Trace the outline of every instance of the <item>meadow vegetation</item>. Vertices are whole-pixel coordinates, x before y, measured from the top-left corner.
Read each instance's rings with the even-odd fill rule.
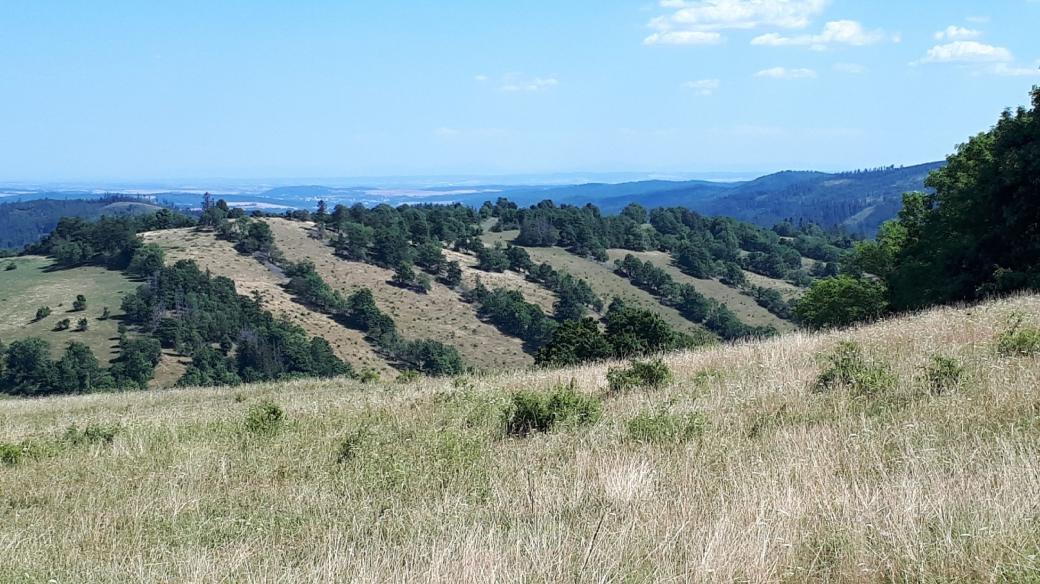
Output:
[[[1040,435],[1035,390],[1040,382],[1040,362],[1034,352],[1002,349],[1006,339],[1039,325],[1040,297],[1022,296],[969,307],[947,307],[838,332],[793,333],[780,338],[694,349],[638,363],[609,361],[568,368],[397,382],[294,379],[227,390],[209,388],[5,401],[0,416],[0,581],[416,581],[583,581],[1032,581],[1040,571],[1040,533],[1035,526],[1040,489]],[[639,391],[609,391],[619,371],[638,382]]]

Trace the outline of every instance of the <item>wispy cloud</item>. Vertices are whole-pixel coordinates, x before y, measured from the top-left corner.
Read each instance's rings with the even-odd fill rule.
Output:
[[[1010,50],[1005,48],[975,41],[956,41],[935,46],[928,50],[924,58],[919,61],[922,63],[977,63],[1012,62],[1014,58]]]
[[[933,35],[935,40],[942,41],[946,40],[950,41],[961,40],[966,40],[979,38],[982,34],[980,31],[954,25],[950,25],[943,30],[937,32]]]
[[[700,79],[702,80],[688,81],[682,84],[682,88],[693,91],[696,95],[703,96],[709,96],[714,94],[721,86],[721,81],[717,79]]]
[[[776,33],[768,33],[756,37],[751,41],[751,45],[768,46],[807,46],[817,50],[826,50],[829,46],[834,45],[865,46],[885,40],[885,35],[881,30],[870,31],[866,30],[861,23],[851,20],[838,20],[826,23],[821,33],[817,34],[806,34],[787,36]]]
[[[527,76],[517,73],[509,73],[502,76],[497,83],[497,87],[499,91],[511,93],[522,92],[540,92],[550,89],[559,85],[559,81],[554,77],[533,77]],[[474,80],[481,84],[490,83],[492,80],[489,76],[482,74],[474,75]]]
[[[754,76],[760,78],[787,79],[807,79],[816,78],[817,74],[814,70],[806,68],[787,68],[778,66],[756,72]]]
[[[838,72],[853,75],[859,75],[866,72],[866,68],[862,65],[854,63],[837,63],[833,65],[833,69]]]
[[[725,39],[718,31],[727,30],[748,30],[765,27],[789,29],[799,29],[809,26],[813,18],[824,10],[830,0],[660,0],[659,6],[671,12],[654,18],[648,24],[655,32],[645,39],[645,44],[716,44]]]

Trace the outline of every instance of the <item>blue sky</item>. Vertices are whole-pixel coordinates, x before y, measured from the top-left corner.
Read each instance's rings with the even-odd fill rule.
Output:
[[[0,15],[0,180],[115,180],[235,177],[244,178],[640,171],[662,173],[714,171],[761,172],[792,168],[832,170],[938,160],[969,135],[989,127],[1002,109],[1026,103],[1029,87],[1040,82],[1040,0],[894,2],[853,0],[641,0],[395,1],[111,1],[5,0]]]

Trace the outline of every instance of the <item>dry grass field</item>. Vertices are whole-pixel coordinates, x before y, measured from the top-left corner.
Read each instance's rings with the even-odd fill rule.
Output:
[[[187,228],[147,232],[140,235],[145,242],[160,245],[165,251],[168,263],[186,259],[195,261],[201,269],[208,270],[215,275],[228,277],[235,281],[238,292],[244,295],[259,293],[264,307],[275,315],[301,326],[312,336],[320,336],[329,341],[337,355],[358,370],[371,369],[391,375],[394,370],[372,348],[361,332],[344,327],[327,316],[311,310],[295,301],[283,288],[286,278],[270,270],[256,260],[238,253],[231,243],[216,238],[214,234]]]
[[[270,217],[268,221],[274,234],[276,244],[289,261],[311,260],[325,281],[346,295],[361,287],[370,288],[380,309],[390,314],[404,336],[411,339],[426,338],[437,340],[457,348],[466,364],[481,369],[510,369],[533,365],[533,358],[524,353],[521,340],[502,334],[493,326],[478,319],[475,306],[463,302],[458,293],[435,281],[429,293],[421,294],[389,284],[393,271],[364,263],[348,261],[335,256],[332,248],[326,243],[311,237],[312,224]]]
[[[994,346],[1013,312],[1040,326],[1040,297],[1027,296],[968,308],[945,308],[848,331],[814,335],[794,333],[765,341],[665,355],[675,379],[663,386],[609,395],[605,390],[608,365],[383,385],[336,381],[306,381],[226,389],[175,390],[2,402],[0,439],[23,456],[0,467],[0,582],[564,582],[1037,582],[1040,569],[1040,356],[1000,356]],[[573,378],[580,392],[601,401],[603,417],[590,425],[569,424],[523,437],[503,436],[502,413],[516,390],[541,392]],[[888,366],[896,381],[870,391],[812,389],[827,356],[844,340],[857,341],[872,364]],[[956,359],[964,371],[939,394],[927,370],[936,354]],[[269,399],[285,411],[280,423],[249,425],[247,412]]]

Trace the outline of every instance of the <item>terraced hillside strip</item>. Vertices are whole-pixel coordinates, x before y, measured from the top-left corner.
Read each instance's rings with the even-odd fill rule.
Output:
[[[523,275],[508,270],[500,273],[484,271],[476,268],[478,261],[473,255],[446,249],[444,253],[448,261],[458,261],[463,272],[463,280],[466,286],[471,287],[475,286],[478,279],[489,289],[500,288],[520,291],[523,295],[525,300],[539,306],[548,314],[553,313],[557,295],[539,284],[527,280]]]
[[[0,259],[0,340],[6,342],[31,337],[39,337],[49,342],[54,357],[59,357],[70,341],[79,341],[89,346],[102,364],[106,364],[118,355],[118,328],[122,299],[141,284],[127,278],[119,272],[93,266],[58,268],[51,259],[37,256],[24,256],[15,258]],[[83,294],[87,299],[87,310],[73,313],[72,305],[78,294]],[[51,308],[51,315],[39,321],[34,321],[37,310],[45,306]],[[68,318],[72,324],[69,330],[54,331],[55,323]],[[89,327],[87,331],[75,331],[78,321],[86,317]],[[99,320],[105,307],[109,308],[112,318]],[[18,267],[13,270],[3,269],[11,262]]]
[[[608,305],[613,298],[618,297],[656,314],[678,331],[699,335],[704,335],[704,328],[688,320],[676,309],[663,305],[651,294],[635,286],[628,280],[614,273],[612,263],[601,263],[590,259],[579,257],[559,247],[525,247],[535,264],[547,263],[556,269],[586,280],[595,293]],[[486,245],[492,245],[496,242],[509,242],[517,235],[519,231],[504,231],[497,233],[486,232],[483,237]]]
[[[606,377],[611,363],[398,384],[332,380],[301,380],[237,387],[0,401],[0,440],[9,458],[25,444],[20,460],[0,464],[0,582],[278,582],[284,584],[320,582],[756,582],[1034,582],[1040,570],[1040,427],[1037,409],[1040,357],[1000,356],[995,347],[1012,314],[1028,315],[1029,326],[1040,326],[1040,297],[1025,296],[964,308],[942,308],[855,329],[818,334],[794,333],[770,340],[711,347],[662,357],[675,379],[659,387],[609,396]],[[503,436],[501,418],[519,390],[541,399],[572,378],[580,396],[603,404],[598,421],[560,425],[521,436]],[[881,390],[864,395],[847,388],[814,390],[826,357],[850,340],[895,379]],[[937,353],[956,360],[964,375],[940,394],[931,390],[925,374]],[[251,430],[250,413],[270,400],[284,413],[279,424]],[[115,429],[108,440],[72,442],[66,438],[69,427]]]
[[[483,369],[509,369],[526,367],[533,364],[533,357],[524,353],[522,341],[505,335],[493,326],[480,320],[476,314],[476,307],[463,301],[458,293],[437,282],[433,283],[429,293],[421,294],[389,284],[393,271],[364,263],[345,260],[336,256],[331,246],[312,237],[313,224],[269,217],[268,222],[275,237],[275,243],[289,261],[297,262],[307,260],[313,262],[318,273],[330,285],[346,295],[361,287],[370,288],[379,308],[391,316],[404,337],[410,339],[432,339],[455,347],[468,365]]]
[[[253,258],[245,256],[236,251],[231,243],[217,238],[212,232],[198,232],[190,228],[149,232],[141,234],[145,242],[158,244],[165,250],[167,263],[183,260],[194,260],[203,271],[208,270],[215,275],[227,277],[234,281],[239,294],[250,296],[255,292],[259,294],[264,308],[303,328],[310,335],[325,338],[331,345],[337,356],[352,365],[355,370],[372,369],[392,376],[394,370],[368,343],[361,332],[343,326],[328,316],[309,309],[294,300],[281,286],[287,281],[285,277],[272,271]]]
[[[795,325],[776,316],[756,303],[754,299],[724,284],[717,279],[704,279],[692,277],[673,265],[670,254],[658,251],[638,252],[618,249],[612,249],[607,251],[611,262],[623,259],[628,253],[644,261],[648,261],[667,272],[679,284],[690,284],[700,293],[724,304],[738,316],[742,322],[754,326],[772,326],[782,332],[796,329]]]

